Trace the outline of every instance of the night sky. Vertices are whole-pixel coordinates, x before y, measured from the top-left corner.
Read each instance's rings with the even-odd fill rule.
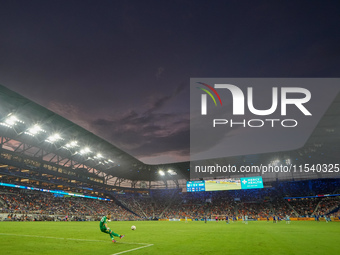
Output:
[[[105,139],[146,163],[154,164],[189,160],[189,77],[340,77],[340,5],[339,1],[174,1],[97,1],[73,0],[63,1],[26,1],[0,0],[0,84],[46,107]]]

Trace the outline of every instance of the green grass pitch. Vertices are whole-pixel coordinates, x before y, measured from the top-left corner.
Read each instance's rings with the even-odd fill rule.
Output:
[[[38,255],[73,255],[77,254],[88,255],[135,254],[206,254],[210,255],[221,254],[235,254],[239,255],[248,254],[254,255],[293,254],[301,255],[306,254],[338,254],[340,249],[340,222],[291,222],[290,226],[282,222],[276,224],[264,222],[251,222],[247,225],[241,222],[227,224],[223,222],[187,222],[161,222],[109,222],[109,227],[118,233],[127,235],[122,240],[118,239],[116,244],[112,243],[110,236],[99,231],[99,222],[0,222],[0,254],[13,255],[33,254]],[[134,232],[130,228],[134,224],[137,228]],[[149,243],[154,245],[146,247]]]

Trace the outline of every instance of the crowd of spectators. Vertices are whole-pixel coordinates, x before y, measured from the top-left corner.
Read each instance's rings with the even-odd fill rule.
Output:
[[[336,197],[331,197],[329,198],[325,198],[321,200],[317,209],[315,213],[316,214],[323,215],[327,213],[332,211],[334,209],[340,206],[340,199]]]
[[[113,220],[134,220],[138,218],[137,216],[124,208],[111,201],[102,201],[90,199],[74,197],[56,197],[52,194],[37,191],[23,190],[11,188],[6,188],[2,187],[0,190],[0,213],[4,213],[8,214],[8,219],[15,220],[57,220],[85,220],[89,218],[94,219],[98,219],[109,212],[111,212]],[[25,216],[30,215],[29,218]]]
[[[313,217],[317,215],[324,215],[332,212],[335,217],[340,213],[336,209],[340,207],[340,196],[292,199],[283,197],[306,196],[314,194],[331,193],[339,188],[339,180],[317,180],[310,181],[274,183],[273,187],[261,189],[208,192],[202,192],[182,193],[179,189],[169,190],[152,190],[147,194],[134,193],[116,194],[111,201],[104,201],[75,197],[57,197],[50,193],[4,187],[0,187],[0,213],[8,213],[8,219],[13,220],[86,220],[91,219],[98,220],[108,212],[111,212],[113,220],[133,220],[156,219],[162,218],[167,219],[189,219],[200,220],[204,218],[213,218],[227,215],[233,217],[265,218],[275,216],[282,218],[287,216],[294,217]]]
[[[332,208],[339,206],[339,196],[333,199],[323,198],[284,199],[284,197],[312,196],[318,194],[333,193],[339,188],[340,184],[339,180],[308,180],[310,181],[287,182],[275,182],[271,188],[248,190],[242,190],[211,192],[183,193],[179,191],[172,193],[164,191],[153,191],[147,199],[139,195],[135,196],[132,195],[128,200],[133,201],[133,203],[128,203],[131,209],[138,209],[139,215],[143,215],[147,218],[164,218],[168,219],[177,218],[182,218],[201,219],[205,217],[210,218],[214,218],[221,215],[228,215],[231,217],[241,217],[245,215],[251,218],[265,218],[275,216],[282,218],[287,216],[294,217],[312,217],[317,214],[322,215],[329,213]]]
[[[292,207],[300,216],[311,217],[314,213],[315,210],[317,206],[320,201],[320,199],[316,198],[307,198],[305,199],[298,199],[290,200],[289,203]]]

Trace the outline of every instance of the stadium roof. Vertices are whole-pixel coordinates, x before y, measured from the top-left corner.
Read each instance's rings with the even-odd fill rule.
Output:
[[[172,164],[156,165],[147,165],[103,139],[72,122],[36,103],[0,85],[0,135],[9,139],[3,147],[17,152],[41,159],[50,158],[57,154],[58,162],[67,162],[67,167],[72,161],[77,162],[78,166],[83,165],[95,169],[97,173],[101,172],[114,177],[124,178],[132,180],[159,180],[159,175],[158,171],[162,170],[166,172],[170,169],[177,175],[171,175],[171,178],[188,178],[189,174],[188,170],[189,166],[189,162]],[[170,174],[166,174],[170,179]]]

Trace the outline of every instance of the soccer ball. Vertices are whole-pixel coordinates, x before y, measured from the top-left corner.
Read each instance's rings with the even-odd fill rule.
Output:
[[[132,225],[131,228],[131,230],[136,230],[136,226]]]

